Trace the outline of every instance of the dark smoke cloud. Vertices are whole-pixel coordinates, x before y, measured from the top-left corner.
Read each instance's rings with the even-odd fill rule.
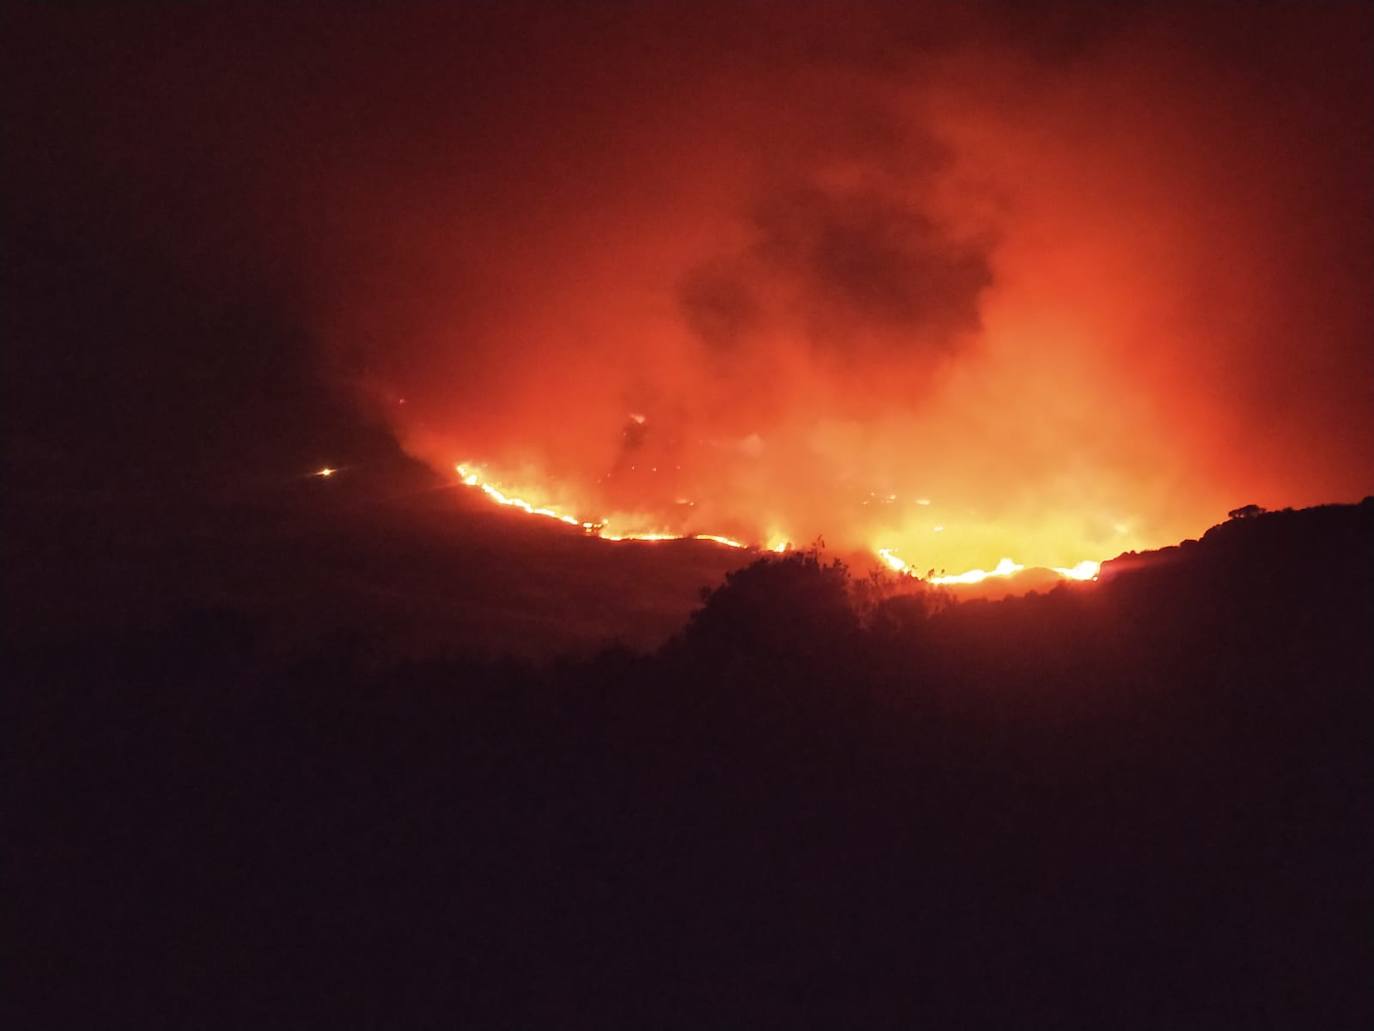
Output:
[[[979,328],[979,299],[992,280],[987,250],[949,239],[931,219],[893,199],[866,193],[834,194],[815,188],[800,188],[788,193],[762,197],[751,221],[757,236],[742,256],[705,263],[689,272],[680,293],[687,325],[709,346],[731,353],[747,346],[752,334],[795,318],[800,336],[819,349],[853,360],[871,359],[874,349],[949,351]],[[777,299],[769,312],[764,298]]]

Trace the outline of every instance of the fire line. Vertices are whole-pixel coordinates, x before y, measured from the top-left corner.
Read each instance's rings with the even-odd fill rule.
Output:
[[[519,497],[483,478],[470,464],[457,463],[454,468],[463,484],[479,490],[494,503],[519,510],[529,515],[550,519],[581,529],[587,535],[614,542],[652,542],[686,540],[699,540],[739,550],[765,550],[782,554],[792,548],[791,542],[778,537],[771,538],[766,544],[752,544],[719,534],[680,534],[664,531],[620,532],[611,528],[608,520],[586,520],[552,506],[538,505]],[[1025,566],[1005,557],[991,570],[973,569],[957,574],[920,577],[906,561],[889,548],[878,548],[875,555],[889,570],[939,585],[964,585],[977,584],[994,577],[1008,578],[1024,570]],[[1049,567],[1064,579],[1083,581],[1096,580],[1101,563],[1085,560],[1069,567]]]

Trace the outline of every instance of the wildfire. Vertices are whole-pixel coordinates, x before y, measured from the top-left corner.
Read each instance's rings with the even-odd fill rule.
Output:
[[[465,485],[478,488],[489,498],[498,504],[518,509],[528,514],[556,520],[571,526],[579,527],[588,534],[609,541],[630,541],[647,542],[691,539],[707,541],[735,549],[745,549],[751,546],[731,537],[715,534],[680,534],[656,531],[638,532],[620,532],[611,528],[605,519],[595,521],[585,520],[551,506],[534,504],[522,498],[515,496],[485,480],[470,466],[459,462],[454,468]],[[781,551],[791,546],[788,542],[781,542],[781,546],[770,545],[770,550]]]
[[[893,572],[915,575],[908,563],[889,549],[885,548],[878,548],[877,553],[882,562],[888,566]]]
[[[959,574],[932,576],[928,577],[928,582],[936,584],[977,584],[990,577],[1009,577],[1025,569],[1024,565],[1015,562],[1009,558],[1003,558],[993,570],[974,569]],[[880,559],[894,572],[913,576],[917,576],[911,565],[887,548],[880,548],[877,552]]]
[[[1096,579],[1100,570],[1100,563],[1092,560],[1083,560],[1071,567],[1053,567],[1055,572],[1067,579],[1084,581]]]
[[[454,467],[465,485],[477,487],[493,501],[504,506],[513,507],[532,515],[554,519],[572,526],[580,526],[588,531],[600,525],[582,521],[573,516],[549,507],[536,507],[526,500],[509,495],[490,483],[483,480],[466,466],[460,463]]]
[[[992,570],[974,569],[957,574],[930,576],[927,581],[934,584],[957,584],[966,585],[980,583],[991,577],[1010,577],[1024,570],[1026,566],[1004,557]],[[1101,564],[1093,560],[1084,560],[1070,567],[1049,567],[1063,578],[1081,581],[1096,580]],[[889,548],[879,548],[877,554],[881,561],[894,572],[914,576],[918,575],[908,563]]]
[[[588,535],[612,542],[654,542],[684,540],[700,540],[735,549],[765,550],[776,553],[785,553],[793,547],[792,542],[779,534],[773,534],[764,544],[752,544],[730,537],[713,533],[683,534],[664,531],[622,531],[612,528],[607,519],[588,520],[550,505],[537,504],[515,495],[482,477],[474,467],[464,463],[456,463],[455,469],[463,484],[478,489],[496,504],[517,509],[527,514],[557,521],[580,529]],[[974,569],[956,574],[931,575],[925,579],[934,585],[977,584],[991,577],[1010,577],[1024,570],[1026,566],[1004,557],[992,570]],[[1070,567],[1052,567],[1062,578],[1083,581],[1096,579],[1101,564],[1092,560],[1084,560]],[[887,568],[899,574],[918,576],[910,564],[889,548],[876,548],[876,555]],[[325,468],[316,475],[331,475],[335,470]],[[917,504],[930,504],[924,498]]]
[[[1009,558],[1002,558],[993,570],[987,571],[980,569],[974,569],[959,574],[935,576],[931,578],[931,583],[942,584],[977,584],[991,577],[1009,577],[1025,569],[1024,565],[1015,562]]]
[[[743,548],[748,547],[743,543],[731,538],[719,535],[708,534],[695,535],[694,539],[710,541],[732,548]]]

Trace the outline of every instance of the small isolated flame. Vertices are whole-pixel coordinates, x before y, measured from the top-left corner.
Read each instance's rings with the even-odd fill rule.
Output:
[[[1063,578],[1083,581],[1096,580],[1100,570],[1100,563],[1092,560],[1084,560],[1071,567],[1053,567],[1055,572],[1059,573]]]
[[[463,485],[476,488],[497,504],[580,528],[588,535],[612,542],[654,542],[684,540],[700,540],[735,549],[761,549],[780,554],[793,549],[793,542],[779,534],[772,534],[764,544],[750,544],[732,537],[712,533],[682,534],[665,531],[620,531],[611,527],[607,519],[587,520],[553,506],[537,504],[515,495],[483,478],[473,465],[458,462],[454,467]],[[957,574],[930,576],[928,582],[939,585],[978,584],[991,577],[1011,577],[1027,568],[1009,558],[1003,558],[992,570],[974,569]],[[1063,578],[1083,581],[1096,579],[1101,564],[1092,560],[1084,560],[1071,567],[1051,567]],[[890,548],[878,548],[875,553],[882,563],[894,572],[920,578],[910,565]],[[323,469],[317,475],[332,475],[333,469]],[[936,526],[934,532],[943,531],[943,526]],[[929,504],[924,498],[917,503]]]
[[[316,471],[313,475],[322,478],[328,478],[333,476],[337,471],[336,469],[326,466]]]
[[[992,571],[987,571],[980,569],[974,569],[959,574],[935,576],[930,578],[930,582],[937,584],[977,584],[991,577],[1009,577],[1025,569],[1024,565],[1016,563],[1012,559],[1003,557]]]
[[[732,548],[743,548],[748,547],[743,542],[724,536],[712,534],[698,534],[693,539],[711,541]]]
[[[914,575],[909,564],[887,548],[878,548],[877,553],[882,562],[888,566],[894,572]]]

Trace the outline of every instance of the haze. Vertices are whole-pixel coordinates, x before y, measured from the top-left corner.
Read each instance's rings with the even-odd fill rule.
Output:
[[[464,461],[527,496],[626,528],[897,550],[917,568],[1076,563],[1195,534],[1237,504],[1294,505],[1362,495],[1374,460],[1370,187],[1370,17],[1364,7],[1069,6],[1031,19],[1011,5],[861,5],[843,22],[808,6],[692,5],[610,10],[512,4],[490,9],[275,9],[23,13],[66,41],[59,97],[17,112],[31,219],[136,226],[200,294],[249,295],[300,328],[312,371],[444,477]],[[20,55],[19,76],[41,79],[45,54]]]

